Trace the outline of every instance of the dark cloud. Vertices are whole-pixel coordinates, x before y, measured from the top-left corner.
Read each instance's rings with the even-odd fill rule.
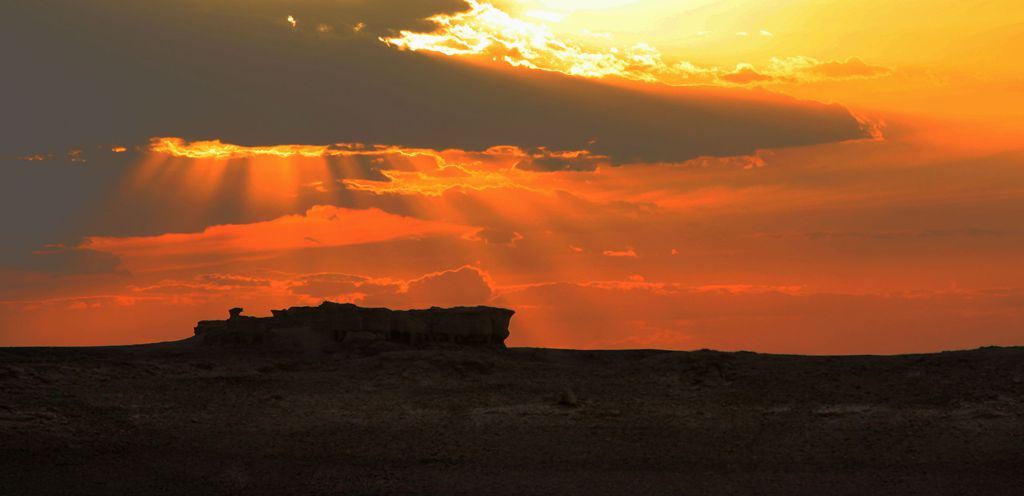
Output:
[[[121,268],[121,261],[116,255],[89,249],[56,247],[30,252],[7,250],[0,251],[0,272],[4,269],[12,269],[27,270],[40,273],[59,275],[94,274],[104,274],[118,272]]]
[[[304,277],[291,288],[292,292],[302,295],[317,297],[329,297],[343,294],[356,292],[361,284],[365,283],[367,279],[363,277],[345,274],[316,274]]]
[[[517,241],[523,239],[523,235],[518,232],[509,229],[497,228],[482,228],[469,235],[467,239],[483,242],[490,245],[497,245],[514,246]]]
[[[284,2],[151,0],[146,2],[42,0],[4,6],[5,93],[18,96],[5,107],[5,119],[15,122],[0,139],[0,157],[64,152],[68,149],[100,143],[143,143],[152,136],[181,136],[188,139],[219,139],[241,144],[365,142],[436,148],[482,149],[499,144],[566,150],[586,148],[617,161],[679,161],[701,155],[742,155],[760,148],[800,145],[863,137],[860,124],[843,107],[802,102],[787,98],[751,99],[738,94],[685,90],[648,92],[540,71],[497,71],[454,60],[393,50],[377,40],[378,33],[403,28],[430,29],[421,17],[462,8],[458,1]],[[368,27],[358,32],[344,27],[361,22]],[[299,24],[293,29],[284,18],[294,14]],[[315,28],[318,24],[334,26],[324,33]]]
[[[516,169],[540,172],[567,171],[593,171],[600,165],[609,163],[609,157],[591,155],[587,153],[571,154],[550,152],[542,149],[531,154],[526,158],[516,164]]]
[[[133,160],[130,153],[111,155],[101,152],[85,162],[73,162],[62,156],[42,161],[6,160],[0,159],[0,268],[17,268],[57,273],[70,269],[71,273],[86,272],[100,272],[112,270],[116,263],[99,255],[67,250],[43,250],[44,245],[75,247],[87,233],[83,229],[105,215],[103,205],[105,195],[110,194]]]
[[[140,152],[153,136],[179,136],[191,140],[217,139],[242,145],[354,143],[383,143],[426,148],[484,150],[494,145],[516,145],[525,150],[589,150],[588,154],[531,156],[518,167],[530,170],[592,170],[601,159],[614,163],[641,161],[678,161],[700,155],[744,155],[760,148],[808,144],[863,137],[860,124],[842,107],[728,90],[668,89],[644,91],[540,71],[497,71],[447,58],[400,51],[385,46],[376,37],[401,29],[431,30],[428,15],[466,8],[458,0],[309,0],[305,1],[93,0],[39,0],[4,3],[0,10],[0,54],[4,61],[4,126],[0,146],[0,265],[24,268],[51,265],[30,253],[47,243],[75,246],[88,235],[121,236],[200,231],[207,226],[271,219],[319,204],[362,206],[375,201],[404,214],[407,200],[345,190],[337,179],[388,181],[384,168],[416,170],[419,158],[362,156],[328,158],[327,165],[334,180],[305,186],[291,207],[254,205],[246,200],[249,169],[242,159],[228,162],[222,183],[200,210],[176,190],[156,184],[134,189],[124,187],[141,158]],[[295,29],[285,19],[290,14],[298,20]],[[46,160],[18,160],[37,156]]]
[[[225,274],[203,274],[196,279],[200,282],[215,287],[231,288],[242,287],[265,287],[270,285],[270,281],[266,279],[239,275]]]
[[[302,277],[291,287],[291,291],[296,294],[321,298],[337,298],[341,296],[362,295],[364,297],[377,298],[390,296],[401,292],[401,286],[395,283],[376,281],[370,278],[357,275],[326,273],[324,274],[315,274]]]
[[[479,269],[469,266],[465,266],[458,269],[429,274],[409,282],[407,291],[405,295],[412,306],[434,305],[442,306],[477,305],[487,303],[492,295],[492,289],[486,277]]]

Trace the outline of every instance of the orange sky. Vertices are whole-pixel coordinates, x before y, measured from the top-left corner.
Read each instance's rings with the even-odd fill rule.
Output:
[[[333,117],[385,130],[372,142],[348,130],[325,142],[322,127],[310,128],[308,140],[278,141],[255,131],[242,144],[229,139],[238,129],[207,130],[161,124],[160,131],[183,131],[99,142],[10,153],[5,188],[11,188],[5,222],[23,241],[0,254],[0,345],[60,345],[136,343],[187,337],[196,320],[223,317],[233,305],[259,316],[272,309],[329,300],[398,307],[490,304],[516,309],[509,345],[590,348],[708,348],[820,354],[921,352],[989,345],[1024,345],[1024,151],[1020,147],[1024,85],[1012,55],[1024,46],[1024,16],[1008,2],[984,2],[966,11],[961,2],[789,2],[784,6],[756,0],[674,2],[634,1],[588,2],[525,0],[437,7],[434,24],[420,24],[427,11],[380,29],[372,6],[349,17],[286,9],[253,16],[277,40],[295,36],[303,51],[359,42],[403,61],[450,64],[525,92],[553,92],[580,79],[637,98],[696,98],[720,113],[685,125],[709,133],[717,119],[746,118],[734,134],[706,134],[692,142],[711,147],[708,155],[671,161],[673,140],[687,141],[683,132],[642,125],[675,117],[619,100],[573,102],[586,112],[603,107],[635,122],[635,142],[666,148],[649,154],[602,135],[586,140],[550,138],[573,126],[572,115],[537,115],[537,134],[456,128],[456,109],[464,101],[487,122],[511,118],[478,105],[474,95],[438,90],[446,106],[430,107],[431,121],[391,118],[354,107]],[[859,126],[861,135],[843,139],[810,137],[804,125],[757,110],[763,104],[794,112],[820,111],[789,96],[833,104]],[[383,71],[417,89],[434,81],[423,75]],[[433,127],[473,139],[473,147],[428,133]],[[759,118],[799,138],[778,138],[756,127]],[[386,98],[419,106],[425,94],[405,91]],[[748,153],[718,152],[745,138],[756,144]],[[306,121],[302,112],[281,137]],[[572,91],[554,97],[569,103]]]

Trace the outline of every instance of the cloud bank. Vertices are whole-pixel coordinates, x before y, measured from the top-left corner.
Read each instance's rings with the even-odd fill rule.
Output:
[[[726,156],[751,153],[758,149],[813,144],[866,137],[862,124],[843,108],[765,94],[692,90],[663,92],[611,85],[558,73],[499,70],[455,59],[393,49],[379,40],[403,32],[431,31],[437,24],[426,17],[457,12],[470,5],[449,1],[415,2],[404,0],[335,2],[270,0],[265,2],[156,0],[146,2],[43,0],[5,5],[2,14],[7,21],[3,51],[8,92],[19,95],[5,110],[5,118],[17,123],[0,138],[0,157],[60,154],[79,147],[139,145],[156,136],[179,136],[188,140],[218,140],[245,145],[383,143],[413,147],[481,150],[497,145],[587,151],[619,163],[642,161],[681,161],[704,155]]]

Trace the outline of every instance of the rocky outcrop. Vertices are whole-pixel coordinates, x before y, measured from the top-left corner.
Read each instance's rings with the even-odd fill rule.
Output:
[[[227,320],[198,322],[194,329],[196,334],[204,343],[219,344],[257,344],[289,337],[306,336],[322,342],[347,344],[371,341],[386,341],[416,345],[438,342],[478,346],[491,346],[504,347],[504,341],[509,335],[508,327],[514,311],[506,309],[485,306],[445,308],[436,307],[419,310],[392,310],[385,308],[365,308],[350,304],[324,302],[317,307],[295,307],[272,311],[272,316],[263,318],[243,316],[241,307],[231,309]]]

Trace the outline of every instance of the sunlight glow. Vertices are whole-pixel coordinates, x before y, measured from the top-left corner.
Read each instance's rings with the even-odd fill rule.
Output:
[[[545,21],[550,22],[556,23],[560,22],[564,19],[565,15],[554,12],[545,11],[541,10],[532,10],[525,13],[526,16],[531,17]]]
[[[181,138],[162,137],[164,138],[154,138],[151,143],[150,150],[157,153],[162,153],[178,157],[183,157],[196,159],[203,158],[227,159],[244,157],[261,156],[291,157],[295,156],[314,157],[324,157],[327,153],[328,147],[324,146],[304,145],[281,145],[266,147],[247,147],[230,144],[225,144],[218,140],[202,141],[187,143]]]
[[[247,146],[224,143],[219,140],[212,140],[187,142],[181,138],[173,137],[157,137],[150,140],[149,152],[176,157],[198,159],[230,159],[264,157],[288,158],[295,157],[315,158],[355,156],[400,155],[407,157],[434,157],[438,155],[436,151],[427,149],[405,148],[393,146],[340,143],[329,145],[306,145],[290,144],[266,146]]]
[[[524,68],[559,72],[570,75],[591,78],[613,77],[646,82],[657,82],[676,85],[695,84],[745,85],[882,77],[892,72],[887,68],[872,66],[853,58],[846,61],[823,61],[804,56],[773,58],[762,68],[743,62],[734,67],[702,66],[685,60],[667,61],[660,50],[647,43],[637,43],[624,48],[595,49],[580,44],[556,34],[546,25],[515,17],[492,5],[478,0],[466,0],[471,9],[453,14],[441,14],[428,18],[438,26],[434,32],[425,33],[402,30],[398,36],[378,38],[384,43],[400,50],[433,52],[455,57],[474,57]],[[564,18],[559,14],[539,10],[526,12],[525,16],[556,24]],[[761,29],[760,36],[765,38],[774,37],[771,32]],[[750,33],[738,31],[737,36],[747,37]]]

